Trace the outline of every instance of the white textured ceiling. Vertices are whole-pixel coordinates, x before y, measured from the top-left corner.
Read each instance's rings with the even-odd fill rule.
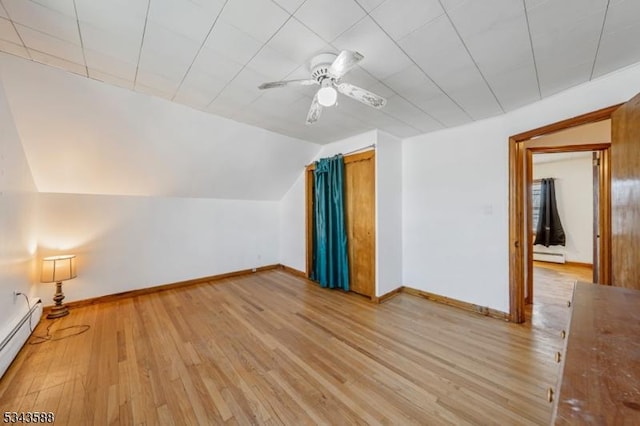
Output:
[[[80,75],[169,99],[198,109],[292,136],[323,143],[377,128],[402,138],[500,114],[640,60],[640,0],[209,0],[0,0],[0,50],[68,70]],[[343,79],[389,98],[384,110],[374,110],[342,96],[337,107],[325,109],[319,122],[309,127],[303,123],[315,88],[288,88],[259,91],[257,87],[261,82],[309,76],[306,63],[316,52],[358,50],[366,59]]]

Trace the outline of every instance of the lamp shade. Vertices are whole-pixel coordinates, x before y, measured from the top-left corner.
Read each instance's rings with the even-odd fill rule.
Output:
[[[64,255],[62,256],[57,256],[47,257],[43,259],[41,278],[41,282],[45,283],[52,282],[59,282],[71,279],[76,277],[76,255]]]

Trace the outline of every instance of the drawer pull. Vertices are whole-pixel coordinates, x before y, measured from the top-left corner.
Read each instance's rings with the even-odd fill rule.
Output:
[[[549,387],[547,393],[547,401],[551,403],[552,402],[553,402],[554,397],[554,393],[553,388]]]
[[[561,352],[556,352],[555,356],[555,360],[558,364],[561,360]]]
[[[562,330],[560,334],[561,338],[564,339],[566,338],[566,331],[564,330]]]
[[[570,309],[571,305],[571,301],[567,301],[567,307],[569,307]]]

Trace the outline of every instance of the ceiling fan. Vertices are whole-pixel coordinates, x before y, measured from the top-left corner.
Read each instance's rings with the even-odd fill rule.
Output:
[[[369,91],[348,83],[341,81],[342,77],[364,58],[363,54],[353,51],[343,50],[340,54],[330,53],[321,53],[311,59],[310,63],[311,79],[278,81],[261,84],[258,89],[266,89],[290,86],[302,86],[317,85],[321,86],[314,97],[306,119],[306,124],[312,124],[319,119],[323,107],[329,107],[335,105],[337,100],[337,91],[367,105],[379,109],[385,106],[386,99]]]

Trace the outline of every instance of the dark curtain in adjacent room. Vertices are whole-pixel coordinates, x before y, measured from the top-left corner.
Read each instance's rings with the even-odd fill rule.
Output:
[[[538,223],[534,245],[543,245],[547,247],[554,245],[558,245],[565,246],[565,235],[558,212],[556,201],[554,179],[552,178],[541,179],[540,206]]]
[[[344,160],[342,154],[331,158],[321,159],[315,163],[314,178],[314,208],[313,237],[314,251],[312,273],[311,278],[320,283],[321,287],[337,288],[349,291],[349,275],[344,200]]]

